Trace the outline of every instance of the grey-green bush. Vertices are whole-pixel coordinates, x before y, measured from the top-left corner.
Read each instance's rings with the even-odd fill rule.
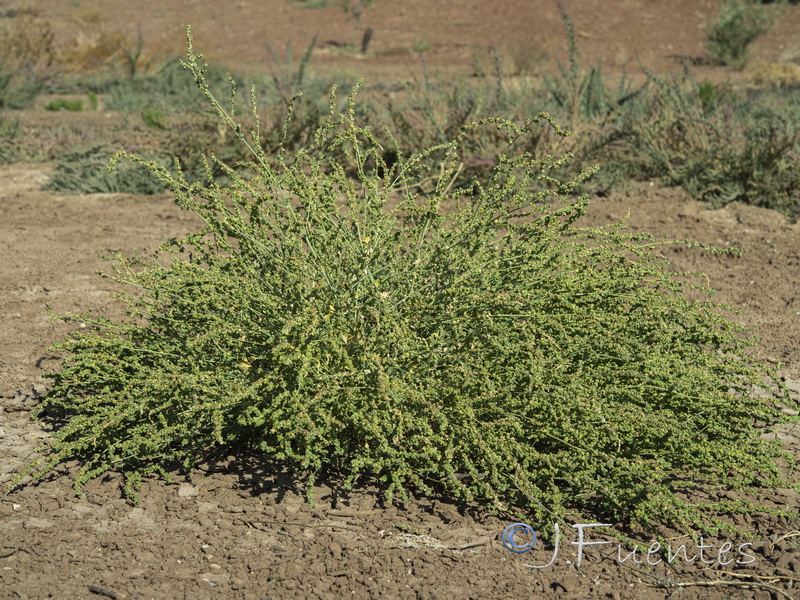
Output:
[[[754,0],[722,0],[716,19],[705,29],[708,38],[707,47],[711,59],[725,65],[740,69],[745,66],[749,58],[749,47],[757,39],[768,32],[773,26],[778,15],[778,7],[764,7],[761,2]],[[785,2],[775,2],[779,5]]]
[[[74,489],[112,469],[126,475],[126,493],[135,501],[142,478],[157,472],[165,477],[176,462],[189,469],[218,448],[248,451],[269,465],[281,460],[309,488],[321,476],[341,477],[347,487],[377,479],[389,499],[437,490],[548,524],[555,519],[612,519],[653,529],[669,524],[687,533],[716,531],[725,526],[719,514],[757,511],[764,488],[793,485],[776,467],[776,458],[791,459],[778,443],[763,440],[764,428],[791,420],[775,402],[750,395],[751,386],[781,385],[766,367],[747,358],[751,342],[705,289],[673,274],[657,250],[662,241],[630,232],[623,223],[585,230],[576,224],[589,202],[572,191],[591,169],[563,182],[558,174],[569,157],[535,156],[514,149],[539,128],[558,128],[544,115],[520,127],[499,118],[468,124],[452,142],[399,158],[389,169],[371,129],[354,121],[355,91],[342,114],[334,110],[308,146],[268,158],[258,144],[259,132],[245,132],[210,94],[191,44],[187,63],[199,86],[254,159],[247,169],[229,170],[231,185],[191,183],[155,162],[144,163],[175,193],[177,205],[200,216],[206,226],[185,238],[166,242],[157,261],[118,258],[112,278],[122,286],[128,317],[119,321],[80,315],[90,329],[55,345],[66,357],[40,410],[64,420],[39,458],[20,473],[41,476],[66,460],[79,459]],[[484,127],[501,133],[504,139],[483,182],[456,184],[465,136]],[[696,491],[719,487],[750,492],[751,502],[715,501]],[[797,408],[783,388],[785,405]]]

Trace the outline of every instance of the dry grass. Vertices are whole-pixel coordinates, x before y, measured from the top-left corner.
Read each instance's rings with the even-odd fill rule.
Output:
[[[88,7],[77,6],[71,8],[69,12],[70,20],[80,25],[96,25],[106,21],[106,15],[102,10]]]
[[[34,70],[53,65],[56,58],[56,50],[54,44],[54,34],[50,23],[27,12],[15,17],[0,20],[0,63],[10,69],[17,69]]]
[[[539,45],[535,43],[519,43],[517,44],[505,44],[499,47],[487,47],[476,50],[473,56],[473,67],[476,74],[494,76],[498,71],[505,76],[525,76],[536,75],[542,72],[546,66],[549,59],[548,53]]]
[[[119,33],[105,32],[90,34],[81,32],[70,42],[66,44],[59,56],[59,64],[65,71],[73,73],[95,71],[117,63],[122,57],[123,48],[131,47],[133,43],[129,37]]]
[[[779,87],[800,85],[800,65],[792,62],[777,62],[753,61],[748,71],[754,82],[760,85],[771,85]]]

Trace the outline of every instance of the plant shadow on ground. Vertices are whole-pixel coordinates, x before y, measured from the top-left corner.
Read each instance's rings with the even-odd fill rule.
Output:
[[[263,456],[234,447],[214,449],[194,471],[195,475],[185,480],[202,484],[207,475],[217,472],[237,477],[239,489],[246,491],[254,498],[269,497],[271,502],[279,504],[290,494],[296,497],[306,496],[306,490],[289,463],[285,462],[265,460]],[[389,485],[367,476],[354,488],[349,489],[345,484],[346,475],[323,471],[316,480],[315,487],[322,491],[315,495],[315,503],[330,505],[331,509],[351,508],[352,499],[357,498],[361,510],[387,509],[386,494]],[[461,516],[467,516],[478,521],[486,518],[489,514],[484,507],[474,503],[460,502],[445,490],[440,488],[426,492],[410,488],[409,493],[411,499],[425,498],[424,511],[446,523],[448,517],[434,509],[437,502],[446,503],[456,509]],[[190,472],[181,470],[178,464],[171,471],[186,477]],[[408,509],[402,505],[396,505],[397,510],[403,512]],[[363,504],[369,504],[368,508],[363,508]]]

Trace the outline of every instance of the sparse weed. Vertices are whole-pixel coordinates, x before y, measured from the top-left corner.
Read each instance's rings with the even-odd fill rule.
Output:
[[[21,139],[23,135],[21,127],[18,119],[12,119],[4,116],[0,116],[0,164],[7,164],[17,162],[23,158]]]
[[[420,536],[425,535],[424,531],[416,527],[403,523],[393,523],[392,527],[401,531],[405,533],[411,533],[409,534]]]
[[[299,61],[295,64],[290,43],[285,46],[285,61],[281,61],[269,43],[265,44],[271,60],[271,76],[275,91],[283,101],[284,109],[288,109],[293,96],[298,90],[305,89],[306,75],[317,40],[316,35],[311,41]]]
[[[631,178],[659,178],[664,184],[683,187],[694,197],[719,207],[735,200],[772,208],[794,217],[800,215],[800,160],[798,156],[800,133],[796,125],[797,107],[770,105],[768,91],[758,103],[749,95],[706,83],[698,85],[688,74],[667,81],[650,74],[653,84],[647,94],[631,105],[617,124],[617,146],[606,155]]]
[[[332,5],[338,6],[344,13],[348,14],[353,21],[357,32],[362,30],[362,23],[361,18],[364,10],[374,6],[374,0],[289,0],[290,3],[309,9],[320,9]],[[372,30],[367,28],[362,31],[362,36],[360,46],[360,53],[366,54],[372,35]],[[356,46],[352,45],[342,46],[350,50],[355,50]]]
[[[715,20],[705,29],[708,39],[707,48],[711,59],[721,64],[740,69],[744,68],[749,58],[749,47],[755,40],[769,31],[774,24],[779,14],[779,6],[766,7],[757,0],[722,0],[719,12]],[[777,6],[785,3],[777,1]]]
[[[541,128],[517,143],[521,151],[558,155],[569,152],[579,157],[563,171],[574,176],[584,167],[601,161],[606,166],[596,177],[581,183],[580,191],[603,193],[626,186],[634,179],[656,179],[685,188],[689,193],[716,206],[737,200],[775,208],[793,217],[800,215],[797,138],[793,124],[799,112],[793,100],[800,75],[795,64],[761,65],[754,77],[777,90],[759,92],[760,105],[750,103],[747,93],[706,81],[698,83],[686,76],[667,83],[648,73],[644,85],[634,86],[625,76],[615,85],[605,79],[600,65],[583,66],[571,17],[561,6],[569,53],[569,62],[543,77],[544,87],[533,78],[513,76],[533,70],[542,57],[534,46],[526,50],[494,49],[475,55],[476,78],[446,82],[430,74],[424,52],[419,53],[422,67],[419,79],[387,104],[361,101],[355,109],[375,125],[378,136],[385,125],[393,132],[397,148],[384,138],[385,159],[391,168],[399,154],[409,155],[422,148],[449,142],[469,123],[494,114],[520,123],[545,110],[575,134],[566,138]],[[138,115],[149,130],[154,153],[179,159],[191,182],[205,178],[204,160],[223,139],[195,90],[193,81],[176,60],[165,61],[152,72],[144,60],[141,35],[135,44],[126,38],[86,38],[83,56],[92,60],[55,56],[61,67],[70,62],[90,70],[89,63],[107,68],[81,73],[79,80],[62,79],[48,82],[49,92],[82,94],[90,89],[89,106],[97,107],[97,93],[105,92],[104,107]],[[270,77],[250,76],[243,89],[253,84],[265,108],[259,109],[259,141],[270,156],[279,150],[306,147],[328,115],[327,92],[335,80],[319,78],[310,68],[316,39],[296,58],[289,47],[281,59],[267,46],[271,61]],[[504,138],[488,129],[473,129],[463,137],[464,161],[457,183],[485,177]],[[25,108],[43,90],[44,80],[33,70],[0,65],[0,108]],[[5,48],[30,48],[34,63],[45,64],[53,52],[46,28],[6,41]],[[211,89],[219,95],[230,85],[218,66],[205,73]],[[225,160],[232,164],[248,158],[234,145],[223,144]],[[284,129],[283,113],[290,105],[294,116]],[[752,6],[752,10],[774,15],[774,7]],[[350,87],[355,78],[351,75],[335,83]],[[226,176],[212,161],[214,177]],[[518,64],[526,57],[533,61],[525,68]],[[243,114],[248,127],[253,125],[251,116]],[[7,157],[29,153],[6,152]],[[304,90],[298,101],[294,91]]]
[[[70,20],[81,25],[97,26],[107,20],[107,14],[101,10],[96,8],[77,6],[73,6],[69,11]]]
[[[39,93],[43,90],[48,71],[53,63],[55,52],[53,41],[54,35],[49,24],[27,13],[22,15],[0,20],[0,109],[7,108],[16,109],[29,107]]]
[[[164,113],[189,111],[196,112],[203,108],[202,100],[198,100],[193,80],[177,59],[172,59],[164,64],[152,74],[118,80],[106,88],[105,100],[106,108],[129,113],[139,113],[146,109],[157,109]],[[209,71],[209,83],[217,90],[224,89],[228,83],[225,78],[217,69]]]
[[[0,109],[20,109],[29,107],[44,88],[44,82],[42,78],[31,71],[17,68],[12,69],[0,63]]]
[[[431,45],[426,35],[422,34],[417,36],[411,46],[412,52],[418,53],[422,53],[427,52],[431,50]]]
[[[31,125],[26,127],[21,142],[26,160],[39,161],[60,161],[77,149],[94,147],[99,148],[105,145],[114,145],[128,142],[130,138],[130,132],[111,126],[100,128],[96,126],[88,126],[73,119],[71,123],[53,126]]]
[[[474,177],[484,181],[489,168],[495,164],[496,155],[507,142],[504,133],[487,128],[463,130],[467,125],[490,115],[521,121],[532,118],[546,106],[535,106],[535,98],[542,95],[529,81],[516,82],[513,86],[506,83],[499,54],[495,53],[494,72],[469,79],[445,80],[429,73],[425,59],[421,56],[421,75],[406,89],[399,102],[374,103],[362,111],[374,123],[383,125],[393,132],[393,143],[386,140],[387,160],[392,163],[397,150],[402,154],[410,155],[418,149],[446,143],[456,137],[461,136],[464,162],[457,181],[462,183]],[[517,143],[520,151],[547,153],[558,151],[562,138],[545,127],[531,132]],[[439,165],[430,165],[434,171]]]
[[[331,5],[338,6],[343,12],[349,14],[359,25],[363,10],[374,6],[374,0],[289,0],[289,3],[309,9],[321,9]]]
[[[490,46],[486,48],[481,48],[473,52],[472,64],[474,75],[480,77],[494,77],[499,67],[505,76],[512,77],[540,75],[548,59],[548,54],[542,47],[535,43],[529,42],[517,42],[502,45],[498,47]]]
[[[128,77],[132,79],[141,73],[146,73],[151,71],[159,60],[159,56],[157,55],[145,60],[144,55],[144,43],[141,28],[137,29],[137,36],[135,46],[132,47],[125,45],[120,48],[120,54],[123,65]]]
[[[769,62],[757,60],[753,60],[748,67],[748,73],[752,78],[755,83],[761,86],[777,88],[786,92],[797,91],[800,87],[800,65],[793,62]]]
[[[58,56],[58,64],[66,73],[81,74],[104,72],[107,78],[112,79],[120,77],[132,78],[155,71],[166,59],[159,53],[146,53],[141,29],[138,28],[135,40],[124,34],[118,32],[98,31],[93,27],[94,32],[87,34],[82,31],[61,49]]]
[[[75,149],[61,156],[55,171],[43,189],[67,194],[96,193],[119,193],[152,194],[163,192],[165,187],[152,173],[128,164],[114,173],[107,171],[108,160],[115,153],[105,145]]]
[[[54,64],[56,53],[54,42],[54,33],[48,22],[29,15],[0,20],[0,63],[9,69],[30,72],[40,71]]]
[[[583,124],[593,128],[617,114],[622,106],[629,102],[643,91],[644,87],[636,88],[623,76],[620,81],[617,90],[612,90],[605,82],[602,73],[602,65],[590,65],[588,72],[580,66],[580,55],[573,23],[563,4],[559,3],[565,28],[569,51],[569,67],[564,66],[559,60],[557,64],[560,76],[555,78],[543,75],[546,86],[556,107],[554,114],[568,122],[570,128],[584,130]]]

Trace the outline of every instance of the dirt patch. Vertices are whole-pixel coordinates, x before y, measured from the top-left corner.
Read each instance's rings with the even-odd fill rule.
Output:
[[[88,41],[102,32],[127,36],[132,50],[139,30],[142,34],[145,56],[185,54],[185,25],[192,25],[196,47],[209,58],[244,67],[263,69],[270,62],[266,42],[282,55],[287,43],[297,59],[316,35],[319,43],[312,63],[319,68],[347,70],[371,80],[407,79],[420,74],[420,63],[415,49],[426,48],[426,61],[443,71],[468,72],[474,68],[475,54],[491,47],[510,58],[541,61],[544,68],[553,58],[566,62],[568,49],[561,13],[555,0],[511,0],[489,3],[479,0],[440,1],[406,0],[402,3],[380,2],[363,13],[361,26],[374,29],[367,57],[343,49],[343,45],[360,46],[363,31],[335,5],[319,10],[304,9],[287,1],[257,2],[244,0],[210,3],[191,0],[125,2],[102,0],[83,0],[78,7],[66,2],[39,2],[40,15],[56,24],[57,41],[72,40],[79,34]],[[659,73],[682,70],[684,63],[693,64],[699,77],[728,78],[733,74],[702,65],[705,51],[705,25],[715,16],[719,1],[676,0],[668,3],[648,0],[626,0],[611,4],[602,0],[562,0],[574,24],[582,56],[611,74],[639,73],[639,63]],[[797,32],[800,25],[800,7],[788,7],[776,28],[754,44],[759,57],[770,62],[789,55],[800,42]]]

